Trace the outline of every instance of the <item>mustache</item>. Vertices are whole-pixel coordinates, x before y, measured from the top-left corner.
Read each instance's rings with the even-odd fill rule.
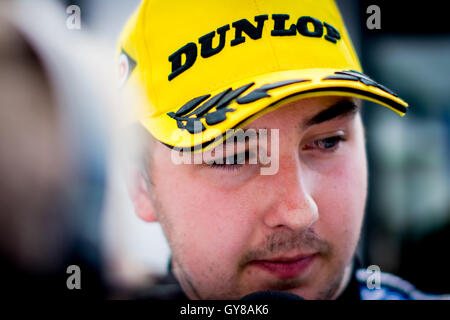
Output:
[[[332,245],[318,236],[313,229],[308,229],[303,232],[299,233],[287,230],[280,230],[266,236],[260,245],[246,253],[241,260],[240,266],[244,266],[248,263],[255,260],[264,260],[272,257],[278,255],[286,254],[295,250],[300,251],[305,253],[316,252],[322,255],[327,256],[331,255],[333,251]]]

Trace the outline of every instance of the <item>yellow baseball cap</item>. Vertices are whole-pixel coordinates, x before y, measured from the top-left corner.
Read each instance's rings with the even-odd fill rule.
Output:
[[[143,91],[145,98],[139,109],[138,121],[158,140],[172,148],[196,151],[211,147],[220,142],[227,129],[239,128],[265,113],[275,109],[294,99],[331,95],[356,97],[376,102],[404,116],[408,104],[392,91],[364,75],[339,11],[333,0],[174,0],[170,1],[154,0],[144,0],[125,26],[119,41],[118,58],[120,87],[126,91],[139,86]]]

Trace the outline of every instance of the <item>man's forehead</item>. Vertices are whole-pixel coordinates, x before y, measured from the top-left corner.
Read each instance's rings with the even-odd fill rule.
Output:
[[[323,97],[301,99],[292,101],[283,106],[260,117],[243,127],[244,131],[251,129],[269,129],[268,123],[279,123],[279,119],[287,114],[288,117],[295,116],[292,120],[297,122],[299,127],[304,129],[313,125],[319,124],[333,119],[357,113],[361,108],[361,100],[353,97],[342,97],[329,96]]]

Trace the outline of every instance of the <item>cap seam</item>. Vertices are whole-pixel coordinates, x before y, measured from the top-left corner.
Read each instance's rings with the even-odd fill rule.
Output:
[[[154,98],[154,104],[158,106],[158,101],[159,99],[156,91],[154,88],[152,79],[147,77],[151,77],[151,73],[150,75],[144,70],[140,71],[143,72],[144,76],[148,83],[149,88],[151,91]],[[144,14],[142,23],[143,27],[140,33],[140,38],[144,38],[142,37],[143,33],[146,29],[147,17],[147,13],[149,12],[148,8],[151,1],[152,0],[146,0],[145,3]],[[150,63],[151,58],[150,57],[150,50],[149,50],[147,41],[143,41],[145,46],[146,54],[147,58]]]
[[[344,46],[347,57],[350,57],[350,61],[355,62],[357,63],[361,71],[363,71],[361,63],[352,41],[346,25],[339,8],[336,3],[335,1],[331,1],[331,2],[335,9],[335,12],[337,12],[338,17],[336,18],[342,22],[343,30],[340,32],[345,33],[345,37],[347,40],[349,45]],[[350,46],[354,53],[354,55],[350,52],[349,46]],[[342,46],[342,42],[340,42],[341,44]]]
[[[270,42],[270,38],[266,38],[268,39],[264,41],[267,41],[272,52],[276,65],[277,71],[280,67],[280,64],[277,56],[275,52],[275,50],[271,41]],[[253,0],[254,3],[258,14],[261,14],[262,12],[259,7],[256,0]]]

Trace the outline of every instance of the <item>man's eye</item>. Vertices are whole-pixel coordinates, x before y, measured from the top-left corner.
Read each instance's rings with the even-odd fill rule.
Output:
[[[227,170],[232,171],[240,169],[244,164],[248,163],[250,158],[250,154],[248,150],[247,151],[224,158],[219,161],[215,160],[209,163],[208,164],[209,167],[219,169]]]
[[[303,150],[307,150],[318,149],[321,151],[327,152],[331,152],[337,149],[339,145],[340,141],[341,142],[346,140],[341,136],[332,136],[334,137],[323,138],[325,139],[316,140],[310,143],[306,144],[303,148]]]
[[[223,170],[232,171],[238,170],[244,165],[240,164],[221,164],[211,163],[213,164],[209,164],[208,166],[215,169],[219,169]]]

